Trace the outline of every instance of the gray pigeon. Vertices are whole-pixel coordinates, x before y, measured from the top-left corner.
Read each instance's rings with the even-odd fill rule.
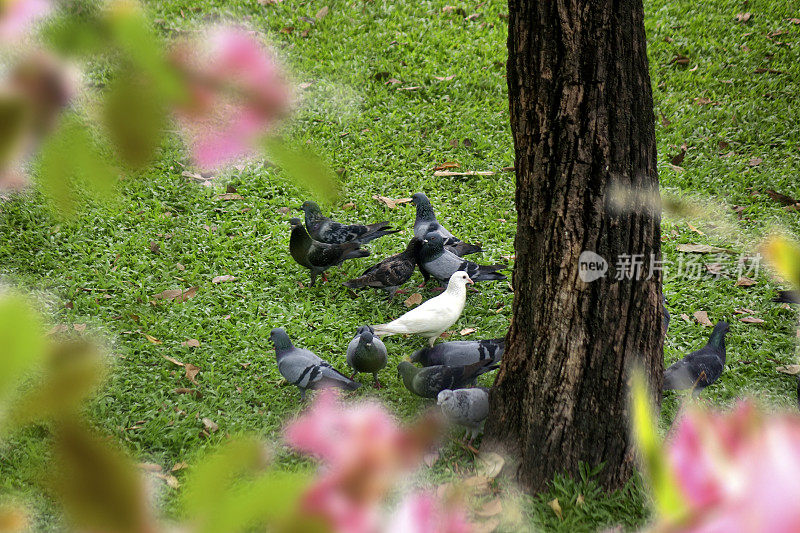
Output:
[[[399,286],[408,281],[412,276],[417,264],[417,256],[421,241],[413,237],[404,251],[387,258],[363,272],[359,277],[344,283],[345,286],[352,289],[364,287],[369,287],[386,290],[392,297],[397,291]]]
[[[663,303],[663,315],[662,324],[665,336],[668,330],[670,319],[671,318],[669,312],[667,308],[668,303],[666,298],[662,293]]]
[[[398,366],[398,371],[406,388],[413,393],[424,398],[436,398],[440,391],[447,389],[458,389],[475,382],[478,376],[500,367],[489,360],[474,363],[470,365],[454,367],[448,367],[439,365],[422,368],[418,368],[408,361],[402,361]]]
[[[437,397],[437,403],[446,419],[450,422],[467,428],[469,435],[467,446],[471,445],[476,436],[482,432],[484,423],[489,413],[489,390],[482,387],[451,390],[442,390]]]
[[[421,246],[419,254],[419,262],[420,270],[426,283],[431,275],[441,282],[447,281],[454,272],[465,271],[474,282],[494,280],[506,280],[506,276],[497,271],[507,268],[503,265],[485,266],[463,259],[444,247],[444,241],[438,233],[431,231],[426,234]]]
[[[673,364],[665,370],[663,390],[675,390],[692,389],[693,395],[697,396],[700,392],[718,379],[722,372],[726,361],[725,342],[725,336],[729,330],[728,322],[720,321],[715,326],[706,345],[699,350],[695,351]]]
[[[392,230],[387,221],[366,225],[345,225],[334,221],[327,217],[323,216],[320,209],[316,203],[307,200],[301,207],[305,214],[305,222],[309,233],[314,239],[324,243],[333,244],[339,244],[356,240],[364,244],[382,236],[398,232],[400,230]]]
[[[504,338],[497,339],[466,341],[454,341],[441,343],[432,347],[428,347],[418,350],[411,355],[410,360],[415,363],[419,363],[425,367],[437,365],[450,366],[463,366],[480,361],[490,360],[497,363],[501,358],[504,350]]]
[[[306,389],[318,389],[330,387],[335,387],[348,390],[355,390],[361,385],[337,371],[328,363],[309,350],[294,347],[285,331],[281,328],[273,328],[270,334],[270,340],[274,344],[279,372],[287,381],[300,389],[302,399],[305,399]]]
[[[374,329],[370,326],[366,325],[358,328],[356,335],[350,342],[347,349],[347,363],[354,371],[351,379],[355,378],[356,374],[361,373],[372,373],[374,378],[374,387],[380,389],[381,385],[378,379],[378,372],[386,366],[388,358],[387,349],[383,343],[379,338],[374,336]]]
[[[435,232],[439,234],[444,240],[444,246],[453,253],[459,256],[480,252],[482,251],[481,245],[475,245],[464,242],[457,238],[438,222],[431,204],[425,193],[415,193],[412,197],[412,202],[416,207],[416,216],[414,226],[414,236],[422,241],[430,230],[430,226],[435,225]]]
[[[361,243],[357,241],[352,241],[340,244],[327,244],[312,239],[298,218],[292,218],[290,222],[292,229],[290,240],[290,253],[296,262],[310,270],[311,280],[310,286],[314,286],[317,276],[332,267],[341,264],[344,260],[368,256],[370,252],[364,249],[360,249]]]

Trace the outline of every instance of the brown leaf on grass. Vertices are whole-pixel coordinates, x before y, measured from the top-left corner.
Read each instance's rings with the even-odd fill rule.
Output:
[[[433,176],[442,177],[470,176],[491,176],[497,173],[493,171],[465,171],[461,172],[443,171],[436,171]]]
[[[742,277],[739,277],[734,286],[748,287],[756,284],[757,282],[754,280],[744,276],[740,276]]]
[[[204,418],[206,417],[202,418],[202,422],[204,426],[208,431],[212,433],[217,431],[219,428],[217,424],[212,420],[209,418]]]
[[[720,263],[709,263],[711,264],[706,264],[705,266],[708,272],[713,275],[718,276],[722,274],[723,270],[723,265]]]
[[[498,497],[486,503],[474,512],[477,516],[484,517],[488,518],[499,514],[502,512],[503,508],[502,502]]]
[[[584,494],[579,494],[577,498],[576,499],[576,504],[579,506],[583,506],[585,503],[585,499],[583,495]]]
[[[172,476],[172,475],[159,472],[152,474],[156,477],[165,481],[166,484],[171,488],[175,489],[179,488],[180,484],[176,477]]]
[[[261,5],[273,5],[284,2],[282,1],[284,0],[257,0],[257,2]]]
[[[232,281],[236,280],[236,277],[231,275],[219,275],[221,276],[217,276],[212,279],[212,283],[218,284],[220,283]]]
[[[149,462],[141,462],[136,465],[142,470],[150,472],[161,472],[162,468],[160,464]]]
[[[668,63],[672,64],[673,63],[681,65],[688,65],[690,61],[689,58],[680,54],[678,54]]]
[[[143,336],[150,342],[154,344],[162,344],[162,341],[146,333],[142,333]]]
[[[404,305],[409,308],[413,306],[418,305],[422,302],[422,295],[419,293],[415,293],[411,295],[404,301]]]
[[[681,166],[682,163],[685,158],[686,153],[686,149],[684,148],[683,148],[680,153],[672,157],[670,161],[672,165],[679,166]]]
[[[504,458],[499,454],[492,452],[483,452],[475,459],[475,470],[478,475],[493,479],[499,475],[505,463]]]
[[[166,300],[170,301],[174,300],[175,301],[182,302],[194,297],[196,294],[199,287],[196,285],[185,290],[175,289],[163,291],[153,296],[153,298]]]
[[[563,516],[561,507],[558,499],[556,498],[547,503],[557,516],[558,516],[559,520],[563,520]]]
[[[345,210],[350,210],[354,208],[355,207],[355,203],[351,202],[346,202],[348,203],[343,204],[342,208]]]
[[[694,99],[694,103],[699,106],[710,105],[715,106],[720,105],[719,102],[715,102],[710,99],[711,98],[703,97],[699,97]]]
[[[461,336],[465,336],[474,333],[476,330],[473,328],[465,328],[461,330],[460,329],[459,333]]]
[[[687,222],[687,225],[690,230],[700,235],[704,235],[706,234],[694,226],[690,223]]]
[[[746,316],[739,319],[741,322],[753,324],[760,324],[765,322],[765,321],[759,318],[754,317],[750,316]]]
[[[286,27],[282,27],[279,31],[281,33],[289,35],[289,34],[293,33],[293,32],[295,28],[292,26],[284,26]]]
[[[685,322],[690,323],[691,321],[691,319],[687,314],[683,313],[680,316],[680,318],[684,320]]]
[[[785,206],[792,206],[796,204],[800,201],[795,199],[790,196],[783,194],[771,189],[767,189],[765,192],[771,199]]]
[[[86,329],[86,324],[82,323],[75,323],[77,324],[73,324],[73,327],[74,331],[79,332],[84,332]]]
[[[402,87],[396,89],[399,91],[409,91],[418,90],[422,88],[422,86],[408,86],[406,87]]]
[[[182,263],[178,262],[175,266],[177,270],[182,271],[186,270],[185,269],[185,267]]]
[[[163,357],[167,360],[178,366],[184,367],[184,363],[170,356],[164,355]]]
[[[752,18],[752,14],[749,12],[745,12],[741,13],[738,13],[735,18],[738,22],[742,23],[746,23],[747,22]]]
[[[448,76],[443,76],[445,77],[439,76],[434,76],[435,79],[439,81],[449,81],[454,79],[455,77],[455,75],[450,75]]]
[[[395,199],[388,197],[377,195],[373,195],[372,198],[386,205],[390,209],[394,209],[398,205],[408,203],[413,200],[410,198],[405,198]]]
[[[329,8],[328,6],[324,6],[318,11],[317,12],[315,16],[316,20],[321,20],[326,16],[327,16],[329,12]]]
[[[754,157],[749,160],[748,165],[752,167],[760,165],[763,161],[763,159],[759,157]]]
[[[676,246],[676,250],[681,252],[692,253],[732,253],[730,250],[723,248],[702,244],[680,244]]]
[[[800,18],[791,18],[787,20],[795,25],[800,25]]]
[[[730,145],[729,144],[728,142],[724,141],[720,141],[719,140],[718,145],[719,150],[723,151],[723,152],[728,150]]]
[[[196,378],[197,374],[202,370],[200,368],[190,363],[186,363],[184,366],[185,370],[185,377],[190,380],[193,384],[198,385]]]
[[[460,164],[458,162],[452,161],[448,161],[436,166],[431,170],[435,172],[452,168],[459,168]]]
[[[160,245],[155,241],[150,241],[149,244],[149,249],[152,253],[156,254],[160,254]]]
[[[738,309],[734,309],[733,313],[736,314],[755,314],[758,312],[747,308],[736,308]]]
[[[181,346],[193,348],[199,347],[200,343],[198,339],[197,339],[192,338],[185,341],[181,342]]]
[[[780,366],[776,367],[776,371],[787,374],[792,375],[800,374],[800,364],[789,364],[791,365]]]
[[[54,326],[47,332],[48,337],[54,335],[58,333],[63,333],[67,331],[68,331],[69,327],[66,325],[62,324],[58,324]]]
[[[401,81],[395,78],[389,78],[385,83],[387,85],[401,84]]]
[[[170,470],[171,472],[175,472],[186,468],[189,466],[188,463],[182,461],[175,464]]]
[[[244,200],[244,198],[240,194],[234,193],[225,193],[214,196],[214,200],[219,201]]]
[[[696,320],[702,325],[708,327],[714,326],[710,320],[706,311],[696,311],[693,315]]]
[[[761,74],[765,73],[776,74],[783,74],[784,72],[779,70],[767,68],[758,68],[753,71],[754,74]]]

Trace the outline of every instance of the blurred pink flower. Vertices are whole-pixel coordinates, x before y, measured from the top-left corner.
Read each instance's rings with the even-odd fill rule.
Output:
[[[688,521],[678,530],[700,533],[729,533],[767,531],[779,533],[800,531],[800,417],[788,414],[764,415],[749,402],[742,402],[730,413],[707,412],[699,409],[689,410],[677,424],[673,438],[667,445],[668,462],[675,474],[681,491],[685,495],[689,509]]]
[[[441,501],[433,492],[417,492],[407,495],[397,510],[388,521],[387,533],[469,533],[473,528],[466,518],[465,513],[462,508]]]
[[[47,15],[50,11],[52,7],[48,0],[0,0],[0,42],[8,44],[18,41],[27,35],[33,25],[39,20]]]
[[[257,151],[259,142],[288,110],[290,103],[290,89],[283,73],[274,58],[250,32],[234,27],[222,26],[213,29],[201,39],[182,43],[173,50],[173,61],[185,77],[188,88],[188,100],[181,105],[177,114],[187,136],[196,163],[205,168],[215,168],[252,155]]]
[[[312,406],[285,429],[285,439],[295,449],[318,458],[322,462],[321,475],[312,485],[303,498],[303,508],[310,513],[323,517],[337,531],[349,533],[368,533],[380,530],[380,511],[385,499],[400,478],[419,466],[424,452],[433,441],[436,430],[427,420],[408,428],[401,428],[397,422],[380,404],[369,402],[346,405],[339,402],[337,390],[328,389],[319,392]]]

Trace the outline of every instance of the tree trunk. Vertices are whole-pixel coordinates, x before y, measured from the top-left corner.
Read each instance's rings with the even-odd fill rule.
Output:
[[[606,488],[621,487],[633,472],[634,456],[628,421],[628,375],[636,363],[650,380],[654,401],[659,403],[663,364],[663,346],[660,256],[660,200],[657,175],[653,105],[647,59],[642,0],[509,0],[508,72],[511,123],[515,147],[517,227],[513,321],[507,336],[507,349],[490,399],[491,409],[483,447],[504,451],[511,457],[510,466],[522,486],[532,491],[542,489],[557,473],[578,474],[580,462],[592,466],[605,464],[597,479]],[[594,252],[608,261],[608,273],[593,282],[582,279],[578,260],[584,250]],[[628,267],[642,262],[639,273]]]

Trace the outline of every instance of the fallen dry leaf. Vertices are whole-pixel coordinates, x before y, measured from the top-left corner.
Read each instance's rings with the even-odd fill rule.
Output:
[[[729,250],[724,248],[701,244],[680,244],[676,246],[676,250],[681,252],[692,253],[733,253]]]
[[[383,196],[377,195],[373,195],[372,198],[380,202],[385,204],[388,208],[393,209],[398,205],[408,203],[413,200],[410,198],[405,198],[395,199]]]
[[[212,279],[212,283],[218,284],[220,283],[232,281],[236,280],[236,277],[231,275],[219,275],[221,276],[217,276]]]
[[[156,254],[160,254],[160,245],[155,241],[150,241],[149,244],[149,249],[152,253]]]
[[[172,475],[159,472],[152,474],[158,478],[164,480],[169,487],[175,489],[179,488],[180,484],[178,480]]]
[[[190,380],[193,384],[198,385],[196,378],[197,374],[202,370],[200,368],[190,363],[186,363],[184,366],[185,370],[185,377]]]
[[[172,301],[173,300],[181,302],[185,301],[195,296],[199,287],[197,285],[184,290],[176,289],[163,291],[153,296],[154,299],[160,299]]]
[[[324,6],[316,13],[315,17],[318,21],[323,19],[329,12],[329,8],[328,6]]]
[[[81,332],[85,331],[86,329],[86,324],[84,323],[74,323],[73,326],[74,331]]]
[[[552,510],[553,510],[560,520],[564,520],[563,519],[562,511],[558,498],[551,500],[548,504]]]
[[[225,193],[214,196],[214,200],[219,201],[244,200],[243,196],[237,193]]]
[[[792,375],[800,374],[800,364],[789,364],[791,365],[779,366],[775,368],[779,372]]]
[[[140,469],[145,471],[152,472],[161,472],[162,468],[159,464],[148,462],[142,462],[137,465]]]
[[[172,472],[178,471],[186,468],[189,466],[188,463],[184,462],[178,462],[169,470]]]
[[[696,320],[702,325],[708,327],[714,326],[710,320],[706,311],[696,311],[693,315]]]
[[[443,171],[434,171],[434,176],[448,177],[463,176],[491,176],[497,173],[493,171],[465,171],[461,172]]]
[[[738,308],[733,310],[734,314],[754,314],[758,312],[747,308]]]
[[[170,356],[164,355],[163,357],[167,360],[171,362],[176,365],[183,367],[184,365],[184,363]]]
[[[460,166],[461,165],[457,162],[453,161],[449,161],[436,166],[431,170],[434,171],[434,172],[444,170],[451,168],[459,168]]]
[[[409,308],[413,306],[418,305],[422,302],[422,295],[419,293],[415,293],[411,295],[404,301],[404,305]]]
[[[681,166],[682,163],[685,158],[686,153],[686,149],[685,148],[681,150],[681,152],[671,158],[671,164],[675,166]]]
[[[454,79],[455,77],[455,75],[450,75],[448,76],[443,76],[445,77],[439,76],[434,76],[434,78],[440,81],[449,81]]]
[[[475,515],[483,517],[491,517],[500,514],[503,509],[502,501],[498,498],[494,498],[496,499],[491,500],[475,511]]]
[[[749,21],[752,17],[752,14],[749,12],[746,12],[742,13],[738,13],[735,17],[737,21],[741,23],[745,23]]]
[[[753,159],[752,157],[748,163],[748,165],[752,167],[760,165],[763,161],[763,159],[758,157],[754,157]]]
[[[202,422],[204,426],[208,431],[212,433],[215,432],[219,429],[217,424],[212,420],[209,418],[202,418]]]
[[[746,316],[739,319],[741,322],[753,324],[760,324],[765,322],[764,320],[754,317],[750,316]]]
[[[758,283],[754,280],[747,277],[741,276],[743,277],[739,277],[735,284],[735,286],[749,287]]]
[[[690,61],[689,58],[680,54],[676,54],[670,62],[670,64],[673,63],[681,65],[688,65]]]
[[[162,341],[146,333],[142,333],[143,336],[150,342],[154,344],[162,344]]]
[[[711,264],[706,264],[705,266],[708,272],[713,275],[718,276],[722,274],[723,270],[723,265],[720,263],[709,263]]]
[[[795,199],[790,196],[780,193],[771,189],[765,190],[765,194],[775,201],[785,206],[792,206],[796,204],[800,201]]]
[[[200,343],[198,339],[197,339],[192,338],[185,341],[181,342],[181,346],[193,348],[199,347]]]
[[[179,388],[175,388],[173,392],[176,394],[190,394],[194,396],[199,399],[200,398],[202,398],[202,394],[198,391],[193,389],[182,387],[177,387]]]
[[[180,262],[176,263],[176,269],[180,271],[184,271],[185,270],[185,266],[181,263]]]
[[[704,235],[706,234],[694,226],[690,223],[687,222],[687,226],[689,227],[690,231],[692,231],[700,235]]]
[[[579,507],[580,506],[584,505],[585,501],[583,494],[579,494],[577,498],[576,499],[576,503]]]
[[[354,208],[355,207],[355,203],[351,202],[346,202],[348,203],[343,204],[342,208],[345,210],[350,210]]]
[[[473,328],[465,328],[459,331],[459,332],[461,336],[465,336],[474,333],[476,330]]]
[[[691,319],[687,314],[683,313],[680,316],[680,318],[684,320],[685,322],[690,323],[691,321]]]

